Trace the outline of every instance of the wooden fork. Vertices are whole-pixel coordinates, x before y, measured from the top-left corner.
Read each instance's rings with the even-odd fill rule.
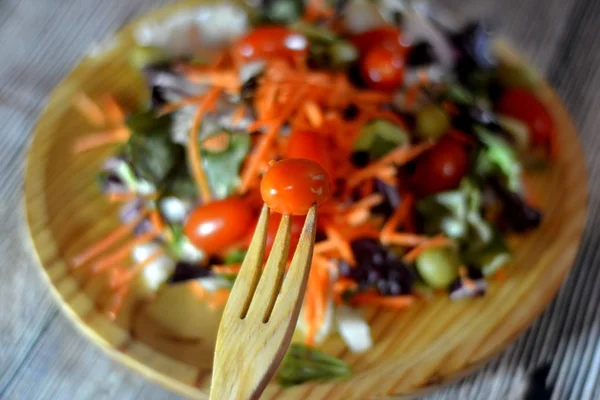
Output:
[[[273,246],[264,269],[262,270],[268,225],[269,208],[264,205],[253,238],[225,308],[220,324],[217,338],[210,395],[210,400],[241,400],[258,398],[276,371],[288,348],[295,328],[304,296],[312,258],[316,228],[316,204],[311,208],[306,218],[299,242],[287,273],[285,269],[288,256],[291,233],[291,217],[284,215],[281,220]]]

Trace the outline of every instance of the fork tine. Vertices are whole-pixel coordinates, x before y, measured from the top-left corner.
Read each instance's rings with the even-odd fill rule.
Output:
[[[261,212],[251,243],[233,287],[225,309],[224,314],[237,310],[241,310],[241,314],[235,317],[244,319],[250,306],[251,300],[254,295],[261,273],[264,257],[264,253],[268,228],[269,208],[264,204]]]
[[[300,238],[289,268],[282,285],[281,292],[289,299],[296,299],[295,304],[302,304],[310,270],[309,266],[312,260],[316,230],[317,206],[313,204],[307,215]],[[283,296],[278,296],[271,314],[271,318],[283,318],[282,314],[286,314],[290,312],[289,307],[283,306],[278,308],[278,304],[286,303],[282,299]],[[294,307],[291,319],[295,322],[298,317],[301,307]],[[291,326],[295,327],[296,323]],[[301,281],[301,284],[296,283]]]
[[[288,215],[283,215],[268,259],[262,273],[248,312],[250,318],[261,318],[263,322],[267,322],[272,310],[281,287],[285,271],[285,265],[288,257],[291,233],[291,217]]]

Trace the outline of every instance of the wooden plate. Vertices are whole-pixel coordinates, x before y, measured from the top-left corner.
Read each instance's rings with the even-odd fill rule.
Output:
[[[96,98],[109,91],[132,104],[140,101],[144,94],[142,78],[127,65],[127,56],[133,44],[133,23],[117,35],[110,50],[94,58],[88,57],[55,89],[36,129],[27,167],[25,189],[28,224],[47,282],[67,315],[90,339],[120,361],[165,386],[190,397],[205,398],[208,390],[214,340],[219,314],[196,300],[187,284],[166,288],[152,301],[146,300],[140,287],[129,299],[123,312],[114,323],[99,311],[105,297],[101,279],[90,279],[85,270],[71,270],[67,261],[117,225],[116,208],[101,196],[95,183],[95,176],[103,161],[114,149],[106,149],[75,155],[71,151],[73,140],[92,129],[70,105],[74,92],[83,91]],[[552,167],[533,178],[532,190],[545,214],[542,228],[522,238],[514,245],[515,256],[506,281],[493,283],[487,295],[481,299],[453,302],[444,297],[421,303],[404,312],[390,312],[374,309],[366,310],[373,330],[375,347],[363,355],[351,354],[339,339],[333,338],[326,343],[325,350],[344,359],[351,364],[355,372],[353,379],[343,383],[309,384],[283,391],[275,384],[268,388],[263,398],[350,399],[394,394],[405,395],[457,378],[489,359],[517,337],[538,316],[553,297],[571,266],[577,251],[585,220],[587,195],[584,160],[574,127],[564,107],[549,86],[543,85],[539,93],[553,114],[558,128],[559,153]],[[196,2],[189,1],[154,12],[143,19],[159,17]],[[503,57],[517,57],[505,45],[499,44],[499,54]]]

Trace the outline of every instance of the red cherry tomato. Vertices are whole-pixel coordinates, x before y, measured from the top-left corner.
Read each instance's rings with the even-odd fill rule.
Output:
[[[401,32],[397,27],[391,26],[384,26],[363,32],[354,36],[351,41],[362,56],[372,49],[379,46],[395,51],[401,54],[406,54],[408,50],[408,46]]]
[[[272,212],[269,219],[267,237],[266,241],[265,256],[266,258],[270,254],[280,222],[283,214]],[[291,234],[289,256],[291,257],[294,253],[298,244],[305,219],[305,216],[293,215],[291,222]]]
[[[360,62],[362,78],[369,87],[380,90],[391,90],[395,89],[403,82],[404,74],[404,56],[394,50],[382,46],[371,49]]]
[[[555,129],[553,119],[544,105],[536,96],[526,90],[517,88],[507,90],[501,98],[497,105],[497,109],[499,113],[518,119],[525,123],[528,127],[530,131],[530,142],[532,147],[544,146],[548,146],[554,134]]]
[[[415,172],[413,176],[413,183],[415,190],[419,196],[428,196],[440,192],[455,189],[466,174],[468,169],[468,153],[464,146],[452,139],[447,138],[443,138],[433,147],[417,159]]]
[[[333,176],[333,165],[325,139],[318,133],[309,130],[292,131],[287,146],[287,158],[303,158],[313,161],[323,167],[331,179]]]
[[[296,215],[305,215],[314,204],[320,205],[328,199],[331,191],[329,175],[319,164],[307,159],[285,159],[274,164],[264,175],[261,182],[261,195],[266,204],[277,213]]]
[[[296,59],[305,57],[308,52],[308,41],[305,36],[297,32],[282,26],[264,26],[254,30],[238,41],[234,49],[233,54],[243,60],[247,61],[276,56],[293,62]]]
[[[197,247],[210,254],[214,254],[235,244],[239,241],[244,238],[248,230],[251,229],[255,218],[253,211],[243,199],[239,198],[228,198],[223,200],[215,201],[197,207],[191,214],[185,224],[184,228],[184,232],[190,241]]]

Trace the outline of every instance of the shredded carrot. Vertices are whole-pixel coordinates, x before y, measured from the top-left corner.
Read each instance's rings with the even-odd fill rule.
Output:
[[[107,195],[108,201],[113,202],[130,201],[138,198],[142,198],[148,200],[158,200],[158,194],[156,193],[145,194],[141,194],[133,192],[112,192]]]
[[[161,232],[164,230],[165,224],[159,211],[155,209],[150,214],[150,221],[157,232]]]
[[[120,226],[105,237],[94,244],[83,252],[72,259],[72,263],[73,267],[79,267],[97,256],[127,235],[132,233],[135,228],[147,215],[147,210],[143,210],[135,219],[128,223]]]
[[[204,298],[206,296],[207,292],[200,282],[193,280],[192,281],[188,281],[188,282],[190,289],[195,296],[200,299]]]
[[[255,177],[261,162],[273,143],[276,135],[279,133],[279,129],[297,107],[302,100],[305,94],[305,90],[300,89],[292,100],[281,109],[279,118],[271,122],[269,128],[262,138],[254,152],[250,154],[244,170],[242,174],[240,189],[240,193],[245,193],[249,188],[251,183]]]
[[[224,151],[229,147],[230,143],[230,134],[226,132],[222,132],[209,136],[202,141],[202,147],[209,151],[216,152],[220,152]]]
[[[128,139],[130,134],[128,128],[124,127],[114,129],[90,134],[76,140],[73,149],[74,153],[78,153],[90,150],[101,146],[125,142]]]
[[[410,233],[390,233],[392,234],[382,235],[381,239],[382,243],[387,245],[391,244],[395,245],[411,247],[417,246],[427,241],[429,237]]]
[[[73,104],[81,113],[85,117],[87,121],[96,126],[101,127],[106,125],[106,119],[104,114],[101,108],[92,100],[85,94],[81,92],[75,94]]]
[[[128,256],[134,247],[148,242],[156,238],[161,233],[154,231],[150,231],[138,237],[134,238],[127,242],[114,252],[96,261],[91,267],[92,272],[99,273],[111,266],[119,262]]]
[[[197,136],[199,131],[201,120],[207,110],[215,104],[222,90],[218,88],[214,88],[209,91],[203,102],[198,108],[194,116],[188,139],[187,156],[192,168],[193,175],[201,196],[202,200],[206,203],[210,201],[212,196],[209,184],[202,163],[202,156],[198,144]]]
[[[241,264],[233,264],[231,265],[216,265],[211,267],[211,270],[216,273],[221,274],[238,274],[241,268]]]
[[[315,255],[318,254],[330,252],[338,249],[337,245],[334,241],[330,240],[324,240],[326,241],[319,242],[314,245],[314,250],[313,252]]]
[[[347,184],[348,188],[353,188],[366,179],[368,179],[377,176],[378,172],[391,164],[401,165],[405,164],[415,158],[428,149],[433,146],[431,143],[421,143],[410,147],[410,145],[397,148],[378,160],[355,172],[348,178]]]
[[[441,235],[437,235],[439,236],[434,237],[429,240],[423,242],[406,254],[403,258],[406,262],[414,262],[418,257],[421,254],[426,250],[430,248],[450,246],[454,242],[450,239]]]
[[[320,109],[317,104],[312,101],[307,101],[304,105],[304,110],[309,121],[313,128],[320,128],[323,123],[323,115]]]
[[[305,341],[308,346],[314,345],[317,330],[316,317],[316,309],[317,305],[316,300],[316,296],[318,291],[314,284],[316,279],[314,274],[311,269],[309,276],[305,298],[303,306],[303,312],[307,327],[307,330],[305,336]]]
[[[125,114],[123,110],[116,100],[113,95],[109,95],[104,98],[103,104],[104,112],[106,116],[107,121],[110,126],[118,126],[122,124],[125,120]]]
[[[228,90],[237,90],[240,85],[237,74],[233,71],[217,71],[187,66],[182,66],[181,68],[189,81],[194,83],[209,84],[214,87],[217,87]]]
[[[407,295],[393,296],[382,296],[373,292],[356,293],[351,299],[351,303],[355,305],[371,305],[397,309],[403,309],[412,305],[416,300],[414,296]]]
[[[325,227],[325,231],[329,239],[335,243],[337,247],[341,257],[351,265],[355,265],[355,260],[349,243],[344,239],[342,235],[333,225],[328,225]]]
[[[206,95],[204,93],[203,95],[187,97],[178,102],[166,104],[158,110],[158,115],[161,116],[175,111],[188,105],[197,104],[201,102],[205,99]]]
[[[161,249],[157,250],[144,260],[134,265],[128,270],[123,274],[119,276],[115,279],[111,281],[110,285],[112,289],[116,289],[123,286],[128,284],[132,280],[136,277],[149,265],[165,254],[165,250]]]
[[[243,104],[236,109],[232,115],[231,120],[231,122],[235,125],[236,125],[240,124],[244,117],[246,113],[246,108]]]
[[[210,309],[216,309],[223,306],[227,301],[229,297],[231,291],[229,289],[221,288],[209,294],[209,298],[208,303]]]
[[[112,320],[115,320],[123,304],[125,298],[129,292],[129,286],[123,286],[122,288],[112,295],[109,304],[109,306],[106,312],[107,317]]]
[[[383,227],[382,226],[381,235],[382,239],[394,233],[398,226],[404,223],[409,215],[411,209],[414,205],[414,196],[410,195],[405,195],[399,207],[396,208],[391,216]]]

